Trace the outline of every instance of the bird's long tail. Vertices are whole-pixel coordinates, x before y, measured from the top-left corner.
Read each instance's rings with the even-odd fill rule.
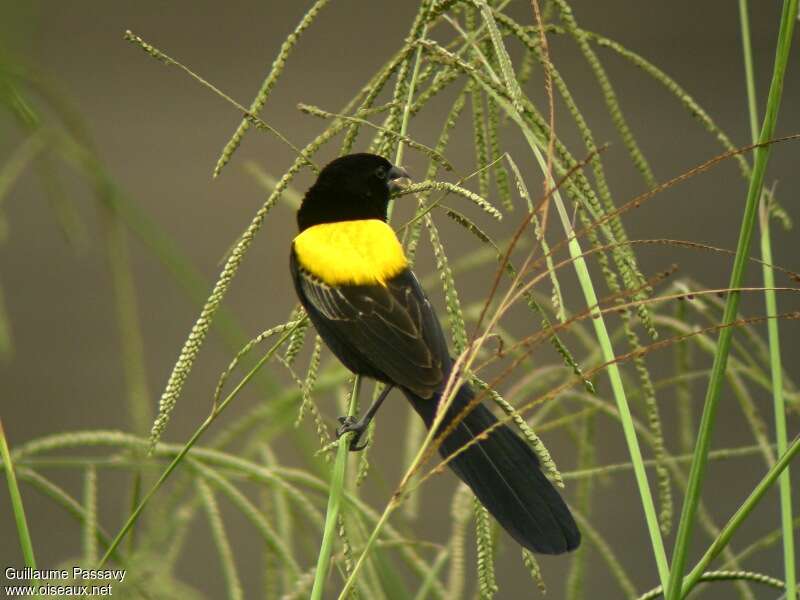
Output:
[[[527,443],[506,426],[502,425],[492,431],[488,436],[454,457],[448,464],[461,480],[469,486],[480,501],[511,536],[524,547],[534,552],[546,554],[560,554],[577,548],[580,542],[580,533],[570,511],[557,491],[541,470],[538,458]],[[477,404],[443,441],[439,449],[441,455],[446,458],[498,421],[484,405]],[[416,411],[430,428],[435,417],[439,396],[426,400],[409,391],[403,390]],[[474,397],[474,393],[467,383],[458,391],[438,431],[443,431]]]

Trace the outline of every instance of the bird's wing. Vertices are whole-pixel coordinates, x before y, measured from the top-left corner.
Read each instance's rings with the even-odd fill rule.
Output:
[[[342,362],[358,372],[358,365],[368,365],[368,371],[384,376],[379,378],[415,392],[423,397],[429,397],[439,390],[450,363],[446,342],[436,315],[413,273],[407,269],[388,281],[385,285],[345,285],[329,286],[303,269],[292,252],[291,268],[297,292],[319,333]]]

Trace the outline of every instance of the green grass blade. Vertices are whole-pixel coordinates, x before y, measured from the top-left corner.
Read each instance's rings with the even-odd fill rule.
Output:
[[[776,295],[774,290],[775,284],[771,243],[770,224],[769,196],[762,193],[760,217],[762,272],[765,290],[765,298],[772,388],[777,449],[779,456],[787,451],[786,415],[783,388],[783,372],[780,342]],[[797,583],[793,523],[790,471],[788,466],[779,478],[782,536],[786,593],[785,600],[797,600]],[[753,141],[757,141],[757,103],[750,34],[747,0],[739,0],[739,6],[741,30],[751,132]]]
[[[680,591],[680,597],[684,598],[699,581],[701,576],[714,558],[724,549],[734,534],[774,483],[785,470],[791,461],[800,451],[800,437],[796,437],[787,450],[767,473],[724,527],[717,538],[708,549],[692,571],[687,575]]]
[[[0,452],[6,473],[7,483],[11,500],[11,504],[17,528],[19,541],[26,566],[36,569],[36,565],[35,556],[25,514],[24,507],[19,489],[1,419],[0,420]]]
[[[723,384],[734,328],[729,326],[736,318],[741,294],[733,291],[728,296],[722,322],[724,328],[720,331],[718,346],[707,391],[693,460],[673,554],[672,573],[667,588],[667,600],[678,600],[683,597],[683,574],[707,462],[716,411]],[[785,0],[783,7],[774,68],[767,104],[767,109],[759,138],[760,143],[768,142],[774,135],[798,5],[798,0]],[[743,279],[756,219],[758,206],[771,147],[766,144],[755,149],[755,159],[729,287],[739,288]]]
[[[785,453],[788,446],[785,401],[783,391],[783,367],[782,367],[778,319],[774,317],[777,313],[777,304],[775,292],[771,288],[775,288],[774,273],[771,267],[772,257],[770,238],[768,208],[762,212],[761,227],[761,246],[762,258],[765,262],[763,269],[766,308],[768,319],[767,323],[773,391],[774,411],[777,451],[779,455]],[[786,591],[786,600],[797,600],[797,580],[793,523],[792,492],[789,467],[780,475],[779,484],[784,561]]]
[[[326,518],[323,531],[323,537],[317,562],[314,582],[311,595],[311,600],[320,600],[323,596],[326,579],[335,538],[337,537],[339,507],[342,501],[348,456],[350,451],[349,447],[352,434],[345,434],[339,439],[336,457],[332,473]],[[356,375],[349,403],[348,416],[353,414],[358,401],[358,396],[361,380],[360,376]]]
[[[665,582],[669,576],[666,556],[657,516],[631,414],[618,365],[613,362],[608,365],[607,371],[619,413],[624,435],[634,468],[634,472],[639,490],[660,579]],[[574,265],[587,306],[596,307],[598,302],[592,281],[579,243],[574,236],[574,231],[563,203],[558,195],[554,195],[555,205],[566,234],[569,239],[568,248],[571,256],[575,261]],[[592,319],[598,341],[605,361],[614,361],[615,353],[602,314],[594,308],[597,318]]]

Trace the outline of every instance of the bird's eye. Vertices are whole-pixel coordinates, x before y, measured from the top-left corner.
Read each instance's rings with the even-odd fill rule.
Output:
[[[388,173],[387,169],[383,166],[379,166],[375,171],[375,174],[378,179],[385,180],[387,177]]]

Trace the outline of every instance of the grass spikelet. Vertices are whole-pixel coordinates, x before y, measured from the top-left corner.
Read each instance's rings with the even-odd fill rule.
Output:
[[[737,582],[748,581],[761,584],[772,587],[779,590],[785,589],[785,584],[780,580],[757,572],[739,570],[735,571],[721,570],[723,571],[708,571],[704,573],[699,577],[699,581],[705,582],[722,581],[733,581]],[[654,600],[663,595],[663,589],[659,586],[638,597],[637,600]],[[785,594],[778,599],[785,600],[786,596]]]
[[[124,33],[124,39],[138,46],[146,53],[168,66],[173,66],[183,71],[198,83],[210,90],[244,114],[246,119],[258,128],[266,131],[275,136],[294,151],[298,156],[302,158],[304,163],[314,170],[318,170],[317,166],[297,147],[279,131],[249,111],[231,97],[180,62],[167,55],[129,30]]]
[[[333,451],[336,446],[336,441],[332,439],[326,423],[315,402],[309,399],[306,403],[306,411],[311,414],[317,436],[320,444],[321,451],[327,463],[333,459]]]
[[[472,378],[476,385],[487,392],[491,400],[501,408],[505,414],[510,416],[512,420],[520,430],[524,437],[536,454],[546,473],[556,486],[563,488],[564,485],[562,477],[551,455],[544,444],[539,437],[521,415],[516,411],[514,407],[486,382],[474,376]]]
[[[461,482],[454,493],[451,505],[451,515],[452,519],[451,534],[448,545],[450,552],[449,568],[446,587],[449,599],[456,600],[463,597],[465,582],[465,552],[467,527],[471,519],[473,510],[473,495],[471,490]]]
[[[541,570],[540,566],[534,555],[524,547],[521,552],[522,558],[522,562],[529,572],[534,582],[542,595],[547,594],[547,588]]]
[[[480,169],[489,162],[490,150],[487,138],[483,95],[478,85],[471,84],[469,90],[472,112],[473,145],[475,150],[476,166]],[[490,172],[486,170],[481,170],[478,175],[478,187],[480,195],[484,197],[489,197]],[[466,7],[466,29],[474,33],[476,26],[477,9],[473,7]],[[475,51],[471,50],[469,55],[473,55]]]
[[[268,74],[262,84],[256,97],[252,103],[249,110],[251,114],[257,115],[265,104],[274,86],[284,69],[287,60],[303,32],[308,28],[324,6],[328,3],[328,0],[316,0],[309,10],[305,13],[296,27],[284,40]],[[216,178],[234,153],[251,124],[250,119],[244,118],[231,138],[226,144],[214,168],[213,177]]]
[[[446,207],[443,206],[446,215],[475,236],[478,240],[495,248],[499,255],[499,250],[497,246],[489,236],[473,221],[466,216],[452,208]]]
[[[484,98],[478,86],[472,85],[470,90],[470,94],[472,111],[473,133],[473,142],[476,153],[476,163],[478,169],[489,163],[490,152],[485,127]],[[490,173],[488,170],[480,170],[478,177],[478,187],[480,195],[484,197],[489,197]]]
[[[414,194],[430,190],[439,191],[456,194],[469,200],[475,204],[490,216],[497,220],[502,220],[502,213],[487,200],[479,195],[465,188],[453,183],[441,181],[425,181],[406,186],[399,195],[403,195]]]
[[[474,4],[480,9],[482,17],[488,29],[497,60],[502,74],[506,90],[516,111],[521,113],[524,109],[522,100],[523,94],[518,81],[510,58],[503,42],[502,36],[493,15],[493,12],[486,0],[473,0]]]
[[[382,92],[389,80],[400,67],[412,50],[412,46],[406,45],[389,61],[359,94],[363,99],[357,111],[358,115],[362,116],[370,110],[378,96]],[[360,123],[352,121],[345,134],[339,154],[347,154],[351,152],[359,131],[360,131]]]
[[[299,576],[300,570],[287,544],[290,540],[279,535],[257,507],[237,488],[215,470],[203,465],[197,461],[192,461],[192,467],[198,470],[204,482],[213,486],[226,496],[231,503],[238,509],[264,541],[276,555],[281,564],[281,568],[286,570],[288,577],[294,578]]]
[[[627,60],[660,83],[681,102],[693,118],[697,119],[709,133],[712,133],[726,150],[732,150],[736,147],[727,135],[714,121],[710,116],[682,86],[655,65],[644,58],[615,41],[587,30],[581,30],[588,40],[615,52]],[[750,168],[745,158],[737,155],[736,159],[744,176],[749,176]],[[559,33],[565,33],[559,28],[551,26],[547,30]]]
[[[383,126],[377,125],[359,117],[350,116],[329,112],[317,107],[300,103],[297,108],[302,112],[321,118],[335,118],[350,122],[359,123],[374,128],[387,137],[395,139],[425,154],[430,158],[440,163],[448,171],[454,170],[452,166],[446,158],[433,149],[413,139],[401,132],[393,130]]]
[[[559,10],[560,16],[568,31],[572,35],[593,72],[601,89],[613,122],[617,129],[629,153],[634,164],[641,173],[647,185],[653,188],[656,184],[656,180],[648,162],[641,151],[623,115],[618,99],[604,68],[579,28],[570,6],[563,0],[554,0]]]
[[[635,256],[630,248],[624,245],[628,238],[619,215],[613,202],[597,147],[590,129],[559,72],[541,52],[539,36],[527,34],[524,28],[504,13],[495,12],[498,21],[512,32],[547,68],[583,139],[590,157],[590,162],[597,184],[599,198],[602,202],[602,206],[597,202],[593,191],[581,180],[581,192],[574,198],[579,205],[583,203],[591,212],[593,218],[598,219],[607,214],[612,216],[606,219],[608,227],[603,230],[609,242],[623,244],[615,247],[612,252],[616,266],[627,288],[632,290],[641,286],[646,280],[638,268]],[[637,307],[637,311],[644,327],[653,339],[657,339],[657,333],[653,327],[647,305],[643,304]],[[615,277],[601,254],[598,258],[605,277],[612,289],[616,286]],[[649,289],[646,285],[638,295],[639,299],[646,299]],[[569,164],[572,160],[558,142],[556,143]],[[596,233],[589,233],[592,245],[597,246]],[[585,225],[590,225],[586,214],[579,213]],[[540,118],[536,120],[544,126]]]
[[[361,486],[368,474],[370,469],[369,456],[376,428],[376,421],[370,423],[367,431],[364,436],[364,442],[365,446],[359,454],[357,471],[354,485],[357,487]],[[385,384],[376,382],[372,397],[373,402],[377,399],[378,395],[385,389]]]
[[[227,588],[229,600],[242,600],[244,596],[235,564],[234,557],[214,495],[208,485],[202,480],[197,480],[196,484],[210,524],[213,538],[218,552]]]
[[[440,240],[437,228],[430,215],[425,215],[425,223],[428,229],[431,242],[445,297],[445,302],[455,354],[460,354],[466,346],[467,342],[466,328],[452,271]]]
[[[307,373],[305,381],[301,385],[302,398],[295,423],[295,427],[298,427],[303,418],[309,403],[311,403],[311,394],[317,378],[320,361],[322,346],[322,340],[320,336],[316,335]]]
[[[516,184],[518,193],[526,203],[530,217],[531,222],[533,225],[534,234],[541,247],[542,253],[545,258],[547,267],[553,287],[552,300],[557,319],[562,323],[566,321],[565,311],[560,286],[555,268],[553,262],[552,254],[540,225],[532,199],[519,169],[515,162],[510,155],[506,154],[506,158],[511,168]],[[577,367],[577,363],[572,360],[573,364]]]
[[[401,145],[392,144],[391,138],[385,134],[389,131],[400,131],[405,133],[405,128],[408,122],[408,112],[410,101],[410,96],[414,91],[414,84],[419,72],[420,62],[420,54],[419,49],[415,54],[412,67],[412,57],[410,53],[405,56],[398,69],[396,82],[392,97],[392,105],[385,121],[385,129],[380,131],[376,137],[371,148],[375,153],[385,156],[392,156],[397,148],[397,159],[402,158]],[[406,40],[410,46],[425,38],[430,13],[433,3],[429,0],[424,0],[420,4]],[[397,164],[402,160],[396,160]]]
[[[262,491],[264,509],[261,512],[269,523],[274,522],[279,537],[285,547],[289,557],[293,557],[293,535],[294,519],[290,506],[288,494],[281,488],[276,486],[272,489]],[[265,591],[266,597],[278,597],[277,586],[281,585],[284,591],[289,590],[293,581],[298,575],[290,575],[290,569],[279,569],[279,561],[277,553],[267,544],[265,544],[264,551],[265,562],[269,562],[270,569],[264,573],[264,585],[270,589]],[[260,453],[264,463],[269,469],[279,466],[279,461],[268,444],[262,444]]]
[[[360,487],[364,482],[370,470],[369,451],[371,449],[375,431],[376,424],[373,421],[369,426],[367,431],[364,436],[364,442],[366,445],[359,455],[356,477],[354,483],[355,487]]]
[[[84,478],[84,486],[83,490],[84,500],[83,547],[83,558],[86,565],[92,565],[96,563],[98,557],[97,534],[97,474],[94,466],[89,466],[85,469]]]
[[[449,141],[450,134],[466,104],[468,85],[458,95],[454,101],[444,123],[435,147],[436,151],[443,154]],[[403,241],[410,264],[413,264],[416,253],[416,249],[421,231],[423,211],[423,203],[430,193],[422,192],[418,195],[419,207],[415,215],[413,225],[404,231]],[[430,160],[425,179],[432,180],[438,172],[438,164]]]
[[[666,456],[665,444],[660,416],[654,387],[647,368],[644,355],[635,353],[633,360],[634,366],[638,375],[650,430],[653,436],[653,449],[656,461],[656,473],[658,481],[658,495],[660,507],[659,516],[659,522],[662,533],[667,534],[671,531],[673,512],[673,506],[670,475],[664,463]],[[637,335],[628,324],[626,319],[625,329],[628,336],[630,347],[636,352],[642,348]]]
[[[309,319],[305,319],[305,312],[299,304],[292,312],[289,321],[299,321],[300,323],[296,330],[293,332],[288,341],[286,350],[283,357],[284,362],[289,366],[293,365],[296,357],[304,345],[305,339],[310,323]]]
[[[281,326],[270,328],[249,341],[244,347],[239,350],[220,377],[217,384],[214,395],[214,406],[218,405],[226,382],[232,374],[243,358],[257,346],[270,338],[274,335],[281,333],[286,329],[286,324]],[[292,330],[290,337],[303,325],[303,321],[291,321],[295,326]]]
[[[793,228],[793,220],[786,210],[774,199],[774,195],[771,191],[769,194],[770,201],[769,202],[769,217],[778,221],[784,231],[791,231]]]
[[[477,560],[477,573],[480,599],[490,600],[498,591],[494,569],[494,544],[491,519],[487,509],[475,498],[474,503],[474,513],[476,525]]]
[[[283,191],[289,184],[306,160],[298,157],[292,166],[279,181],[276,187],[255,215],[249,225],[232,250],[212,291],[181,350],[177,361],[169,377],[167,384],[159,402],[159,411],[150,433],[150,451],[156,445],[169,421],[170,416],[207,334],[213,319],[231,282],[243,260],[255,236],[260,229],[266,216],[275,204]],[[306,151],[324,142],[321,135],[315,142],[306,147]]]
[[[593,321],[597,338],[608,366],[608,371],[617,405],[623,417],[621,421],[629,450],[636,466],[635,472],[649,533],[661,581],[667,580],[668,572],[666,557],[648,482],[643,467],[640,448],[632,422],[623,384],[619,370],[614,359],[615,355],[604,320],[601,315]],[[482,78],[470,67],[437,45],[426,43],[425,46],[441,60],[460,67],[474,80],[485,86],[485,90],[495,97],[509,116],[520,126],[528,144],[543,172],[547,173],[547,165],[541,149],[545,144],[541,138],[537,136],[523,117],[507,99],[505,91]],[[573,228],[559,192],[556,188],[553,194],[553,200],[567,237],[569,252],[575,261],[574,265],[587,306],[591,307],[597,304],[596,292],[585,262],[580,244],[573,234]],[[546,126],[540,116],[536,116],[537,126],[541,132]],[[530,110],[525,114],[536,115],[535,109],[528,102],[525,107]],[[558,152],[560,144],[555,144]]]
[[[351,543],[345,527],[345,521],[341,512],[338,516],[338,523],[337,532],[342,548],[342,561],[344,565],[344,571],[346,576],[348,576],[352,573],[354,564],[353,557],[353,552]],[[347,597],[354,600],[358,598],[357,589],[355,586]]]
[[[504,154],[501,150],[499,135],[500,117],[499,119],[500,112],[496,101],[491,98],[487,98],[487,137],[490,150],[489,161],[495,163],[494,170],[496,187],[503,206],[507,211],[511,211],[514,207],[510,188],[509,176],[503,163],[500,160]]]

